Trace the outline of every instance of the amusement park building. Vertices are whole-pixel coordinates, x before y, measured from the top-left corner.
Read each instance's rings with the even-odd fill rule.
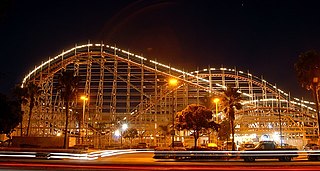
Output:
[[[114,133],[122,124],[126,123],[128,127],[137,129],[139,135],[137,142],[143,141],[153,146],[163,146],[164,136],[159,128],[160,125],[169,125],[172,121],[172,114],[182,110],[189,104],[201,104],[203,98],[214,95],[218,96],[227,86],[239,88],[243,98],[243,108],[237,111],[235,116],[236,138],[245,137],[258,138],[267,135],[281,134],[283,141],[300,147],[310,140],[317,138],[317,123],[316,113],[313,108],[314,103],[291,97],[289,93],[282,91],[262,78],[257,77],[249,73],[234,69],[220,68],[207,68],[192,72],[186,72],[120,49],[115,47],[102,44],[88,44],[74,47],[44,62],[26,75],[22,82],[25,87],[30,81],[42,88],[42,93],[37,99],[38,103],[33,109],[29,134],[33,136],[50,137],[60,135],[63,131],[65,124],[65,104],[57,87],[58,77],[62,71],[73,71],[75,75],[80,77],[80,83],[77,97],[73,99],[70,108],[69,137],[78,137],[82,120],[86,131],[86,142],[99,148],[113,145],[119,142]],[[25,113],[21,127],[16,131],[16,135],[25,135],[27,129],[29,108],[27,103],[23,108]],[[187,141],[189,133],[176,132],[175,139]],[[219,104],[218,115],[213,118],[220,122],[223,116]],[[177,85],[171,86],[167,83],[170,78],[178,79]],[[86,96],[88,100],[81,100],[80,96]]]

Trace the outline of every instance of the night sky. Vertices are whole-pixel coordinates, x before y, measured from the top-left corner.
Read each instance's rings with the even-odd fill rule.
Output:
[[[68,50],[76,44],[85,44],[89,40],[94,43],[104,42],[143,56],[149,59],[153,59],[180,69],[192,71],[210,66],[216,68],[222,66],[247,71],[257,76],[262,76],[268,81],[286,92],[290,91],[293,97],[304,97],[311,100],[309,93],[298,85],[293,66],[300,53],[311,49],[320,50],[320,1],[290,0],[190,0],[145,0],[132,1],[110,0],[79,0],[75,1],[61,0],[0,0],[0,21],[1,91],[4,93],[8,92],[9,87],[21,81],[24,76],[37,65],[62,52],[63,49]]]

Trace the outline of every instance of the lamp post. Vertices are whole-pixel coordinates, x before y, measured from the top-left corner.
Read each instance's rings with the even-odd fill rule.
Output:
[[[216,112],[216,120],[218,123],[218,104],[220,100],[219,98],[214,98],[213,102],[215,103],[216,109],[215,108]]]
[[[280,91],[278,91],[278,107],[279,119],[279,123],[280,137],[280,147],[282,148],[283,143],[282,142],[282,123],[281,119],[282,121],[281,116],[281,104],[280,95]]]
[[[318,128],[318,145],[320,142],[319,142],[320,140],[320,123],[319,108],[318,90],[319,78],[315,76],[312,81],[313,81],[313,92],[315,101],[316,109],[317,116]]]
[[[172,95],[172,129],[171,133],[172,137],[172,148],[174,148],[174,142],[175,130],[174,126],[175,128],[175,121],[174,106],[174,95]],[[172,79],[169,79],[169,85],[173,87],[174,87],[178,84],[178,80],[174,78],[170,78]]]
[[[219,98],[214,98],[213,101],[215,104],[216,118],[216,122],[218,123],[219,122],[218,113],[218,104],[220,100]],[[216,137],[217,138],[216,141],[217,145],[218,143],[218,133]]]
[[[83,106],[82,121],[82,126],[83,128],[82,129],[85,129],[85,122],[84,124],[85,118],[85,106],[86,102],[88,99],[89,98],[85,96],[81,96],[80,99],[83,100]],[[82,137],[82,145],[84,141],[84,137]],[[80,130],[81,132],[80,131],[80,136],[82,131],[81,130],[80,128]]]
[[[121,150],[122,148],[122,143],[123,145],[122,140],[123,132],[128,128],[128,124],[124,123],[126,124],[123,124],[121,127],[120,136]]]

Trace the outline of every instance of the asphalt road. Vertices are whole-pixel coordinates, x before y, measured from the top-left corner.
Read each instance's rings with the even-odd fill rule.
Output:
[[[260,159],[255,162],[245,162],[239,159],[221,160],[206,160],[186,161],[164,160],[153,160],[153,152],[139,152],[141,153],[128,154],[124,154],[100,158],[96,160],[72,160],[68,159],[58,160],[34,159],[24,159],[4,158],[0,159],[0,170],[7,170],[11,171],[20,170],[127,170],[125,171],[134,170],[244,170],[248,171],[253,170],[320,170],[320,161],[308,161],[307,159],[301,158],[296,159],[291,162],[280,162],[277,160],[264,160]]]

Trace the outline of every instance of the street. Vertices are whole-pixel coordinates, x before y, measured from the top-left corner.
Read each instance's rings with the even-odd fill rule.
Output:
[[[62,159],[58,160],[36,159],[26,159],[4,158],[0,159],[0,170],[11,170],[9,171],[18,170],[320,170],[320,161],[309,161],[306,159],[301,158],[295,159],[291,162],[281,162],[272,159],[266,160],[259,159],[255,162],[245,162],[239,159],[221,160],[200,160],[184,161],[182,160],[178,161],[170,159],[166,160],[157,160],[153,159],[153,151],[147,152],[140,152],[128,154],[123,154],[99,158],[95,160],[80,160]]]

